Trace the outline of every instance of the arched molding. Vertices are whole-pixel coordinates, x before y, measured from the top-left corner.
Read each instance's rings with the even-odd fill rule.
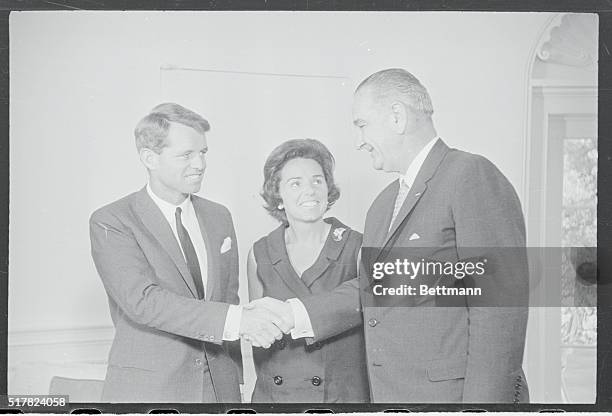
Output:
[[[561,229],[554,224],[561,224],[561,208],[563,156],[563,138],[576,137],[595,137],[597,130],[597,92],[598,18],[596,14],[563,13],[555,15],[545,25],[528,58],[526,68],[526,117],[524,145],[523,205],[527,226],[527,244],[531,247],[555,247],[561,245]],[[564,399],[561,394],[561,356],[560,343],[561,313],[557,308],[531,308],[527,335],[526,370],[534,401],[544,403],[559,402]],[[540,263],[530,261],[531,275],[540,276],[538,287],[531,287],[530,298],[535,299],[546,294],[560,291],[560,283],[554,272],[561,259],[549,258]]]
[[[547,186],[542,170],[546,165],[547,144],[546,135],[549,117],[559,114],[576,112],[576,107],[583,107],[585,112],[597,114],[597,78],[598,16],[593,14],[561,13],[552,17],[543,28],[528,58],[526,72],[526,120],[524,140],[524,170],[522,192],[525,213],[528,224],[530,218],[542,218],[545,205],[541,193],[530,191],[534,183]],[[531,227],[528,245],[541,245],[545,243],[542,229],[537,232]]]
[[[536,51],[536,59],[546,62],[578,67],[585,67],[594,65],[597,61],[597,31],[592,29],[597,26],[597,20],[598,16],[595,14],[586,14],[568,13],[557,16],[549,27],[544,36],[539,39]]]

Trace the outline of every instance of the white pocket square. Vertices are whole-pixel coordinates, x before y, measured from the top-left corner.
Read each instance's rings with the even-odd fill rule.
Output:
[[[410,241],[420,239],[420,237],[417,233],[413,233],[409,238]]]
[[[224,240],[220,249],[220,253],[222,254],[230,250],[232,245],[232,240],[230,237],[226,237]]]

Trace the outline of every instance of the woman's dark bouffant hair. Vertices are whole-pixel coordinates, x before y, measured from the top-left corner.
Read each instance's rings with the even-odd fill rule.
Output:
[[[285,142],[274,149],[267,159],[264,166],[264,180],[263,189],[261,195],[265,202],[264,207],[272,217],[281,222],[286,223],[287,219],[285,211],[277,208],[282,201],[279,195],[279,191],[280,173],[285,164],[292,159],[299,158],[311,159],[317,162],[322,168],[328,188],[328,209],[339,199],[340,192],[334,181],[333,173],[335,162],[334,158],[330,151],[320,141],[313,139],[293,139]]]

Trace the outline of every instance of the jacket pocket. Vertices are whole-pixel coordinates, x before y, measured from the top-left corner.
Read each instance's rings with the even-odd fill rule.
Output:
[[[430,363],[427,368],[427,376],[430,381],[440,381],[465,378],[466,371],[467,357],[457,357],[445,359],[435,360]]]

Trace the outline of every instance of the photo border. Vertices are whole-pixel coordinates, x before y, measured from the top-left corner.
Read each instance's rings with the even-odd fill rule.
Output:
[[[60,408],[23,408],[23,412],[52,413],[90,412],[115,413],[149,413],[154,410],[175,410],[181,413],[253,413],[303,413],[408,411],[437,412],[459,411],[548,412],[559,410],[574,412],[612,410],[612,361],[611,357],[612,323],[612,214],[611,192],[612,186],[612,117],[606,117],[612,110],[612,8],[607,1],[513,1],[459,0],[452,1],[434,0],[428,1],[386,0],[378,1],[248,0],[209,1],[205,3],[196,0],[154,1],[113,1],[75,0],[56,2],[8,0],[0,11],[0,194],[3,202],[0,206],[0,273],[6,278],[0,278],[0,305],[2,342],[0,348],[0,370],[5,376],[0,378],[0,395],[7,393],[8,278],[9,210],[9,85],[9,13],[14,10],[127,10],[256,11],[462,11],[515,12],[585,12],[599,14],[598,157],[598,198],[597,219],[598,271],[597,397],[595,405],[547,404],[366,404],[314,404],[302,403],[280,404],[225,403],[213,404],[143,404],[79,403]],[[0,408],[3,413],[15,409]]]

